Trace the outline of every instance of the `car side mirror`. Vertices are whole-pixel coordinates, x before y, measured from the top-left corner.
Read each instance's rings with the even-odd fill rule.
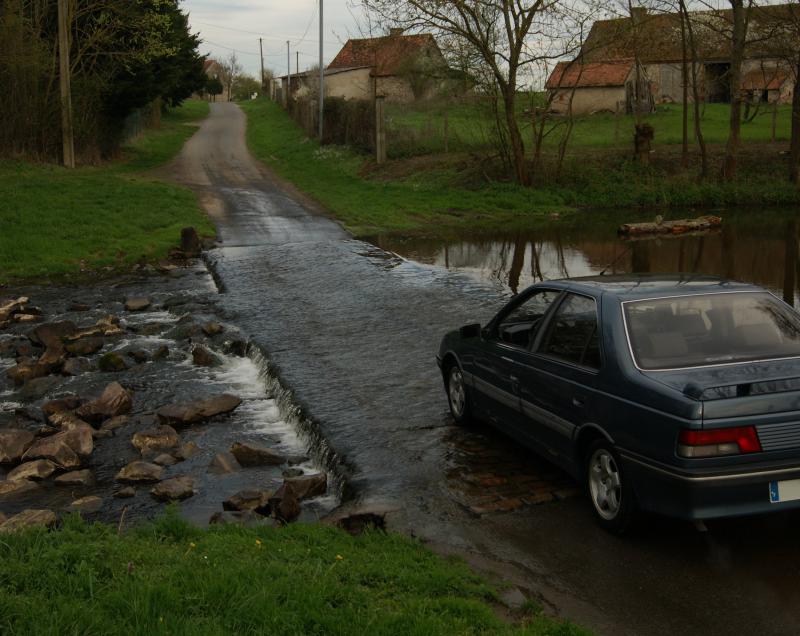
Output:
[[[478,322],[474,324],[466,325],[461,327],[459,331],[461,339],[464,339],[480,337],[482,333],[481,326]]]

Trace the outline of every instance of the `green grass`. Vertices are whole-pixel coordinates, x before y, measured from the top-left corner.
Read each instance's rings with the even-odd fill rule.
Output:
[[[295,525],[284,528],[245,529],[229,526],[198,530],[171,513],[153,524],[118,535],[115,528],[100,524],[89,526],[73,515],[58,531],[33,530],[0,537],[0,633],[49,635],[72,634],[101,635],[331,634],[424,636],[473,634],[569,636],[587,633],[582,629],[544,617],[531,604],[514,625],[501,621],[490,608],[495,592],[462,563],[437,557],[417,542],[399,535],[369,532],[357,538],[324,525]]]
[[[401,157],[440,152],[444,150],[444,111],[448,112],[449,148],[453,152],[490,146],[493,133],[492,116],[486,103],[466,102],[447,104],[435,101],[412,104],[387,104],[389,150],[390,156]],[[575,117],[569,147],[573,150],[588,148],[611,148],[631,145],[634,123],[634,116],[600,113]],[[678,104],[658,105],[656,112],[642,118],[655,128],[655,146],[682,144],[682,106]],[[729,104],[705,104],[703,110],[701,129],[708,144],[722,144],[727,141],[729,128]],[[771,141],[772,121],[771,105],[763,105],[751,122],[743,122],[741,135],[744,143],[766,143]],[[780,105],[777,112],[776,129],[776,142],[789,141],[791,130],[791,105]],[[530,106],[529,95],[520,95],[517,105],[519,123],[530,152],[530,115],[522,112]],[[554,129],[545,138],[545,148],[554,148],[561,140],[564,130],[564,118],[552,117],[545,130]],[[689,144],[694,145],[693,113],[689,112]]]
[[[279,106],[267,100],[255,100],[240,104],[248,117],[247,139],[249,147],[257,158],[325,206],[354,234],[362,236],[388,231],[405,231],[431,225],[474,228],[491,225],[526,222],[541,220],[547,212],[565,209],[560,198],[546,192],[516,187],[512,184],[488,183],[478,189],[469,189],[452,185],[453,174],[442,172],[400,180],[367,179],[361,174],[366,158],[341,147],[320,147],[316,141],[308,138]]]
[[[703,183],[696,180],[697,165],[681,171],[677,154],[654,153],[651,167],[642,167],[631,160],[630,151],[590,147],[603,134],[578,127],[576,138],[587,147],[572,147],[559,176],[554,175],[552,153],[545,154],[541,172],[536,175],[535,188],[524,188],[511,183],[488,180],[483,172],[484,163],[458,154],[390,161],[385,167],[376,168],[370,158],[342,147],[321,147],[301,130],[278,105],[262,100],[242,104],[248,118],[247,141],[254,155],[321,203],[355,235],[366,236],[390,232],[444,234],[462,231],[527,228],[548,222],[550,212],[569,213],[581,208],[690,207],[793,205],[800,203],[800,189],[788,181],[788,159],[776,153],[748,152],[745,144],[740,163],[740,177],[732,184],[718,181],[720,155],[711,156],[711,177]],[[567,214],[570,223],[584,223],[584,213]]]
[[[190,101],[164,115],[161,128],[148,131],[124,148],[121,160],[98,167],[82,167],[70,171],[59,166],[0,160],[0,282],[18,279],[40,279],[73,275],[82,271],[124,267],[142,260],[155,260],[165,257],[170,248],[179,244],[181,227],[194,226],[200,234],[213,235],[213,226],[190,191],[158,180],[144,172],[165,163],[175,155],[195,129],[190,123],[207,115],[208,103]]]

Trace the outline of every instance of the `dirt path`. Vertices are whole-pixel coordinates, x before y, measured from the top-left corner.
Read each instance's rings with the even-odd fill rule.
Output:
[[[796,584],[800,554],[795,536],[799,515],[716,523],[706,535],[685,524],[653,519],[639,536],[620,541],[595,528],[585,499],[574,495],[558,470],[490,431],[455,429],[450,421],[434,357],[442,331],[472,321],[486,322],[503,301],[503,292],[463,276],[401,260],[370,245],[352,239],[301,196],[287,188],[250,157],[244,143],[244,116],[234,104],[213,104],[211,115],[171,168],[176,179],[194,188],[217,223],[222,246],[209,255],[226,292],[224,302],[234,321],[270,354],[272,365],[319,426],[347,467],[352,501],[395,509],[390,519],[395,527],[415,534],[444,552],[455,552],[542,597],[552,610],[600,633],[617,634],[784,634],[800,632],[800,592]]]

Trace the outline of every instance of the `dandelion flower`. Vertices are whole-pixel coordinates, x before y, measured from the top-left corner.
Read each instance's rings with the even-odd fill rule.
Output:
[[[196,548],[196,544],[194,542],[190,542],[189,546],[190,546],[191,550],[192,549]]]
[[[338,553],[335,558],[336,558],[337,562],[338,561],[344,560],[344,557],[342,555],[338,555]]]
[[[262,544],[261,540],[256,538],[255,543],[258,548],[261,548]]]

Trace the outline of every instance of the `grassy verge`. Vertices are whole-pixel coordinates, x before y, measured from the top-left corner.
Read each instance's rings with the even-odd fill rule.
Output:
[[[513,626],[498,619],[489,606],[494,594],[489,586],[460,563],[439,558],[414,541],[395,534],[367,533],[357,538],[323,525],[297,525],[285,528],[244,529],[230,526],[199,531],[171,513],[154,524],[118,535],[110,525],[86,525],[77,516],[69,517],[59,531],[34,530],[2,537],[0,551],[0,633],[17,634],[254,634],[417,634],[426,636],[464,634],[574,635],[587,633],[569,624],[555,622],[528,609]]]
[[[579,132],[559,174],[555,174],[552,157],[546,153],[534,189],[488,179],[499,175],[495,166],[462,153],[393,160],[378,168],[369,158],[341,147],[322,147],[308,138],[280,107],[267,101],[253,101],[242,105],[248,116],[248,145],[259,159],[328,208],[354,235],[370,236],[382,233],[447,233],[466,230],[475,231],[526,228],[548,222],[551,212],[568,213],[580,208],[605,209],[667,207],[679,208],[737,206],[792,205],[800,204],[800,189],[788,181],[788,158],[779,154],[774,146],[744,145],[740,161],[740,178],[732,184],[717,181],[723,149],[712,147],[711,178],[698,183],[696,164],[683,171],[680,166],[679,145],[656,146],[651,166],[643,167],[632,162],[629,151],[603,147],[590,128]],[[567,214],[570,223],[584,223],[586,214]],[[613,116],[599,116],[597,120],[613,127]],[[721,117],[719,110],[709,106],[709,117]],[[665,115],[674,129],[673,112]]]
[[[406,231],[432,225],[452,227],[481,228],[503,224],[532,222],[546,218],[546,213],[565,209],[560,198],[549,193],[501,183],[488,183],[479,189],[470,189],[453,185],[453,174],[447,170],[417,178],[397,180],[369,179],[362,176],[365,158],[342,147],[320,147],[314,140],[310,140],[279,106],[266,100],[257,100],[241,104],[248,117],[247,142],[254,155],[282,176],[323,204],[354,234],[363,236],[386,231]]]
[[[71,171],[57,166],[0,160],[0,282],[18,279],[37,279],[76,274],[82,271],[123,267],[138,261],[162,259],[179,241],[181,227],[192,225],[202,234],[213,234],[213,227],[190,191],[157,180],[142,173],[172,159],[195,129],[190,123],[206,115],[209,105],[204,102],[186,102],[183,106],[166,114],[159,129],[148,131],[124,148],[123,160],[98,167],[82,167]]]

